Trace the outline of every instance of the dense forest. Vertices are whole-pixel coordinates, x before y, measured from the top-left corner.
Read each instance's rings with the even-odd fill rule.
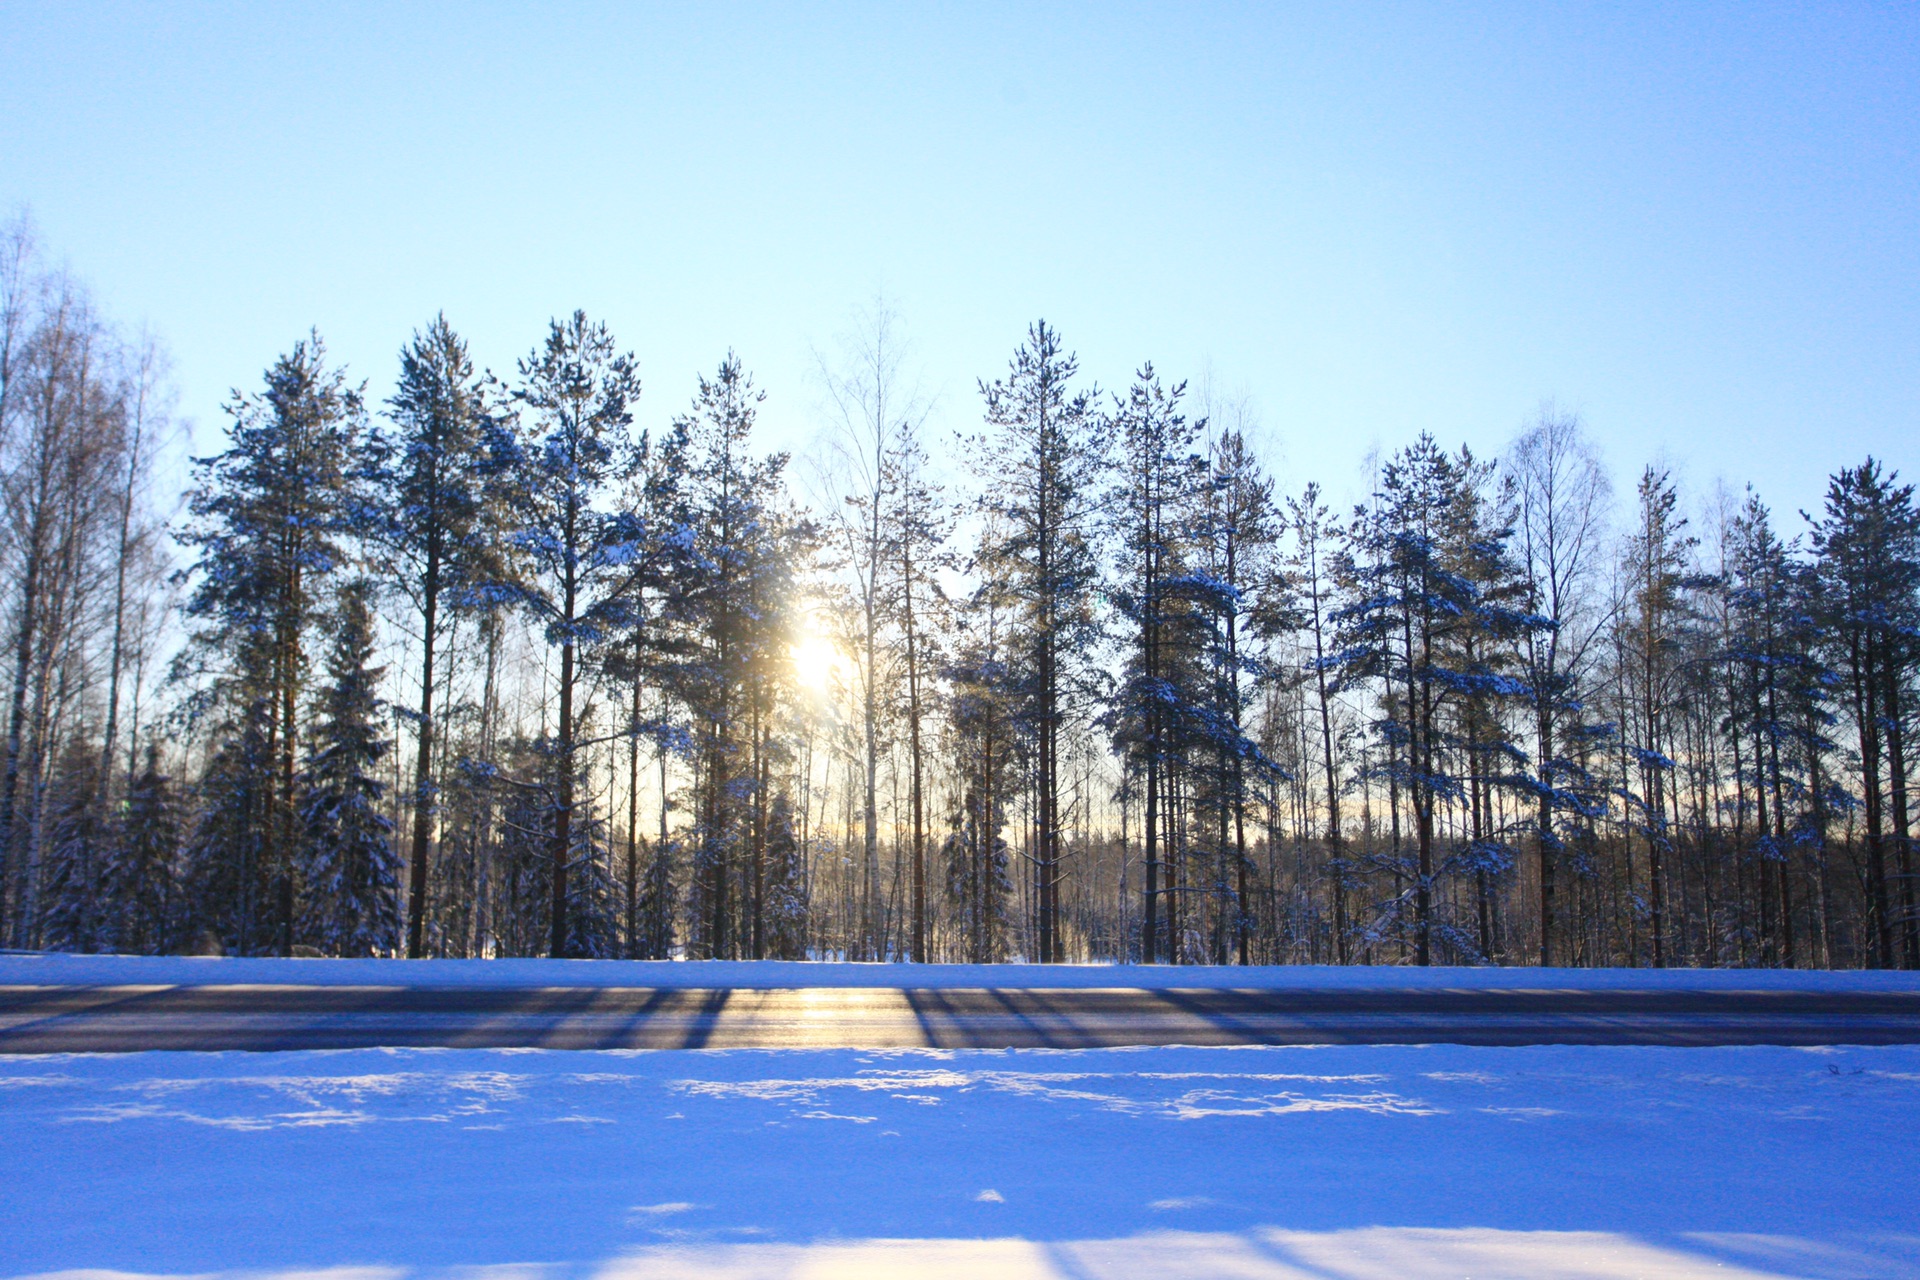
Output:
[[[296,342],[228,405],[220,447],[195,460],[177,511],[155,492],[177,432],[159,348],[110,324],[18,225],[0,243],[0,604],[6,760],[0,790],[0,943],[26,949],[291,955],[702,957],[962,961],[1920,967],[1907,740],[1920,694],[1920,509],[1894,469],[1872,458],[1830,477],[1820,510],[1779,517],[1754,492],[1689,494],[1656,465],[1617,494],[1578,418],[1544,408],[1495,459],[1422,436],[1376,458],[1351,508],[1303,478],[1268,474],[1239,405],[1218,406],[1144,365],[1115,392],[1097,389],[1057,331],[1036,322],[980,388],[964,437],[934,439],[884,309],[822,374],[829,419],[801,464],[755,446],[764,393],[733,353],[669,398],[685,405],[662,429],[639,430],[640,366],[605,327],[576,312],[500,375],[478,368],[446,318],[430,319],[365,383],[332,361],[318,334]]]

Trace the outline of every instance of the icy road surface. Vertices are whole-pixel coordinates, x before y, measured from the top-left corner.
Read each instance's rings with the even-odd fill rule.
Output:
[[[1220,1049],[593,1052],[423,1049],[0,1058],[0,1276],[86,1272],[531,1280],[583,1277],[988,1277],[1003,1280],[1168,1276],[1287,1280],[1532,1280],[1536,1277],[1915,1277],[1920,1262],[1920,1048],[1356,1047]]]
[[[352,961],[147,959],[123,957],[0,957],[0,1053],[248,1049],[264,1051],[396,1047],[599,1049],[758,1048],[1098,1048],[1128,1046],[1369,1043],[1771,1045],[1920,1044],[1920,975],[1792,972],[1404,969],[955,966],[504,961]]]

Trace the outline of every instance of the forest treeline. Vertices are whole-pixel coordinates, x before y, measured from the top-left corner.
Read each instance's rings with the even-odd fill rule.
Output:
[[[1315,484],[1269,475],[1243,422],[1144,365],[1117,394],[1097,391],[1054,329],[1037,322],[980,391],[977,428],[935,443],[884,310],[823,374],[830,417],[805,474],[753,438],[764,394],[729,353],[662,429],[638,430],[639,366],[600,322],[572,314],[502,375],[481,371],[444,317],[416,331],[378,393],[332,361],[317,334],[295,343],[228,405],[220,447],[197,460],[177,512],[153,492],[174,428],[157,348],[112,327],[16,226],[0,249],[0,478],[5,760],[0,789],[0,932],[9,946],[73,951],[1189,962],[1920,967],[1907,741],[1920,695],[1920,521],[1912,488],[1872,458],[1830,477],[1821,509],[1781,520],[1754,494],[1686,495],[1656,466],[1618,496],[1577,418],[1544,409],[1496,460],[1422,436],[1377,459],[1363,502],[1340,508]]]

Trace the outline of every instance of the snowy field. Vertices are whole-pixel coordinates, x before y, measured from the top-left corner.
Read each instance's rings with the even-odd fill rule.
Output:
[[[558,961],[545,959],[463,960],[313,960],[0,954],[0,985],[85,984],[215,985],[220,984],[405,985],[436,987],[606,987],[788,989],[809,987],[935,989],[1002,987],[1062,988],[1311,989],[1373,990],[1511,988],[1570,990],[1648,989],[1814,991],[1920,991],[1920,972],[1727,969],[1581,969],[1327,966],[923,965],[870,963]]]
[[[1915,1277],[1920,1262],[1920,1049],[1473,1048],[1436,1046],[1135,1050],[597,1052],[417,1050],[0,1058],[0,1276],[54,1272],[535,1280],[581,1277],[979,1277],[1006,1280],[1163,1276],[1290,1280],[1518,1280],[1536,1277]]]

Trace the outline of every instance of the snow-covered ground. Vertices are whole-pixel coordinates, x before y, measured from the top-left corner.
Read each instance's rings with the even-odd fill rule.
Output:
[[[1775,970],[1338,967],[1331,966],[925,965],[863,963],[558,961],[543,959],[469,960],[332,960],[0,954],[0,985],[83,984],[213,985],[224,984],[405,985],[444,987],[638,986],[669,989],[848,987],[932,989],[996,987],[1074,988],[1295,989],[1353,989],[1516,988],[1572,990],[1679,988],[1695,990],[1920,991],[1920,972]]]
[[[1920,1266],[1920,1048],[1478,1048],[1438,1046],[1132,1050],[597,1052],[422,1050],[0,1058],[0,1276],[71,1270],[269,1276],[543,1278],[952,1276],[1063,1280],[1152,1275],[1280,1280],[1531,1280],[1535,1277],[1915,1277]]]

